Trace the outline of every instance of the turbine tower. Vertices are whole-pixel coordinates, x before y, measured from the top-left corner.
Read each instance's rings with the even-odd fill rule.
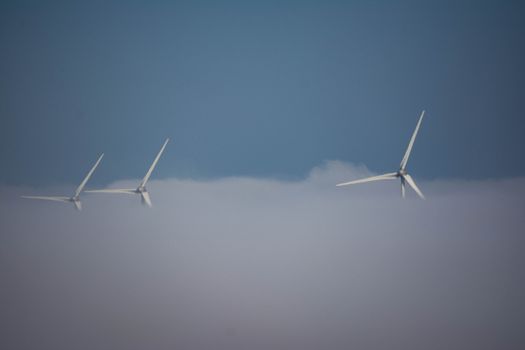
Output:
[[[167,138],[164,143],[154,160],[146,174],[136,189],[109,189],[91,190],[87,190],[84,192],[95,193],[109,193],[132,194],[139,194],[141,197],[141,203],[151,208],[152,203],[148,192],[146,188],[146,184],[150,177],[155,167],[169,140],[169,138]]]
[[[362,183],[385,180],[390,180],[399,178],[401,182],[401,194],[404,199],[405,197],[405,187],[407,183],[418,195],[421,199],[425,199],[424,195],[417,186],[414,180],[408,173],[406,169],[407,164],[412,148],[423,118],[425,113],[423,110],[411,138],[405,153],[400,164],[399,171],[385,174],[352,181],[338,184],[335,186],[344,186]]]
[[[77,188],[73,196],[72,197],[54,196],[20,196],[23,198],[45,200],[51,201],[66,202],[72,202],[77,210],[79,211],[83,208],[80,199],[80,195],[87,182],[99,164],[104,155],[103,152],[99,157],[95,164],[88,173],[84,179],[81,183]]]

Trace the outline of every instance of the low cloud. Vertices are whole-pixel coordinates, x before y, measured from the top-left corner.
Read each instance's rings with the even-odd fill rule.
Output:
[[[406,201],[401,199],[397,180],[336,189],[336,183],[372,174],[364,167],[333,161],[316,168],[302,181],[247,178],[227,178],[208,181],[169,179],[150,182],[149,186],[154,208],[143,208],[137,195],[83,195],[84,210],[78,213],[69,205],[18,199],[19,194],[67,194],[72,188],[39,189],[0,187],[0,300],[0,349],[349,349],[521,349],[525,341],[523,326],[525,320],[524,237],[525,179],[473,181],[422,181],[414,177],[429,200],[421,202],[411,190]],[[133,187],[137,180],[117,182],[110,187]]]

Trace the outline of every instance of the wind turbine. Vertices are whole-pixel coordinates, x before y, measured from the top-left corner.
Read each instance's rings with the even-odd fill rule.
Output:
[[[145,176],[140,183],[136,189],[111,189],[91,190],[87,190],[84,192],[95,193],[112,193],[135,194],[140,194],[141,198],[141,202],[149,207],[153,206],[152,205],[151,200],[146,188],[146,184],[150,177],[156,165],[168,142],[170,138],[167,138],[164,143],[150,167]]]
[[[401,194],[404,199],[405,195],[405,187],[407,183],[418,195],[421,199],[425,199],[424,195],[417,186],[415,182],[411,176],[407,173],[406,168],[409,157],[417,134],[424,116],[425,111],[422,111],[419,119],[411,138],[406,151],[401,161],[399,171],[385,174],[352,181],[344,183],[337,184],[336,186],[344,186],[375,181],[388,180],[395,179],[399,178],[401,182]]]
[[[34,199],[54,201],[63,202],[72,202],[75,206],[76,209],[80,211],[82,208],[81,202],[79,197],[85,186],[87,182],[99,164],[104,155],[103,152],[99,157],[95,164],[88,173],[84,179],[81,183],[77,188],[73,196],[72,197],[52,196],[20,196],[23,198]]]

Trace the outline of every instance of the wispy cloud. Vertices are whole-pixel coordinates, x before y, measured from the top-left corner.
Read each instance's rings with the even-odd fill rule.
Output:
[[[83,212],[78,213],[64,204],[24,201],[16,196],[29,189],[6,187],[0,189],[0,297],[3,303],[0,319],[2,348],[77,349],[304,349],[519,349],[525,340],[521,327],[525,318],[523,271],[525,179],[475,181],[418,181],[429,200],[420,202],[412,192],[407,200],[399,199],[399,185],[396,181],[335,189],[335,183],[371,174],[367,168],[334,161],[313,169],[304,180],[287,182],[272,179],[228,178],[206,181],[171,179],[150,182],[153,209],[142,208],[136,196],[85,195]],[[137,181],[122,181],[111,186],[124,187]],[[66,188],[41,190],[66,193]]]

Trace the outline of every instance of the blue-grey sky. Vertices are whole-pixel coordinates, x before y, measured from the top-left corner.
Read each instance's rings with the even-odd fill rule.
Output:
[[[78,182],[101,151],[107,154],[91,183],[101,185],[117,179],[141,177],[166,136],[173,138],[154,176],[169,177],[215,178],[236,175],[300,178],[322,161],[332,159],[361,164],[376,172],[395,170],[422,108],[428,111],[408,167],[416,178],[431,179],[440,177],[473,179],[525,176],[523,105],[525,98],[525,35],[524,6],[518,2],[429,2],[353,1],[200,1],[46,2],[2,1],[0,5],[0,156],[0,182],[9,185],[53,185]]]

